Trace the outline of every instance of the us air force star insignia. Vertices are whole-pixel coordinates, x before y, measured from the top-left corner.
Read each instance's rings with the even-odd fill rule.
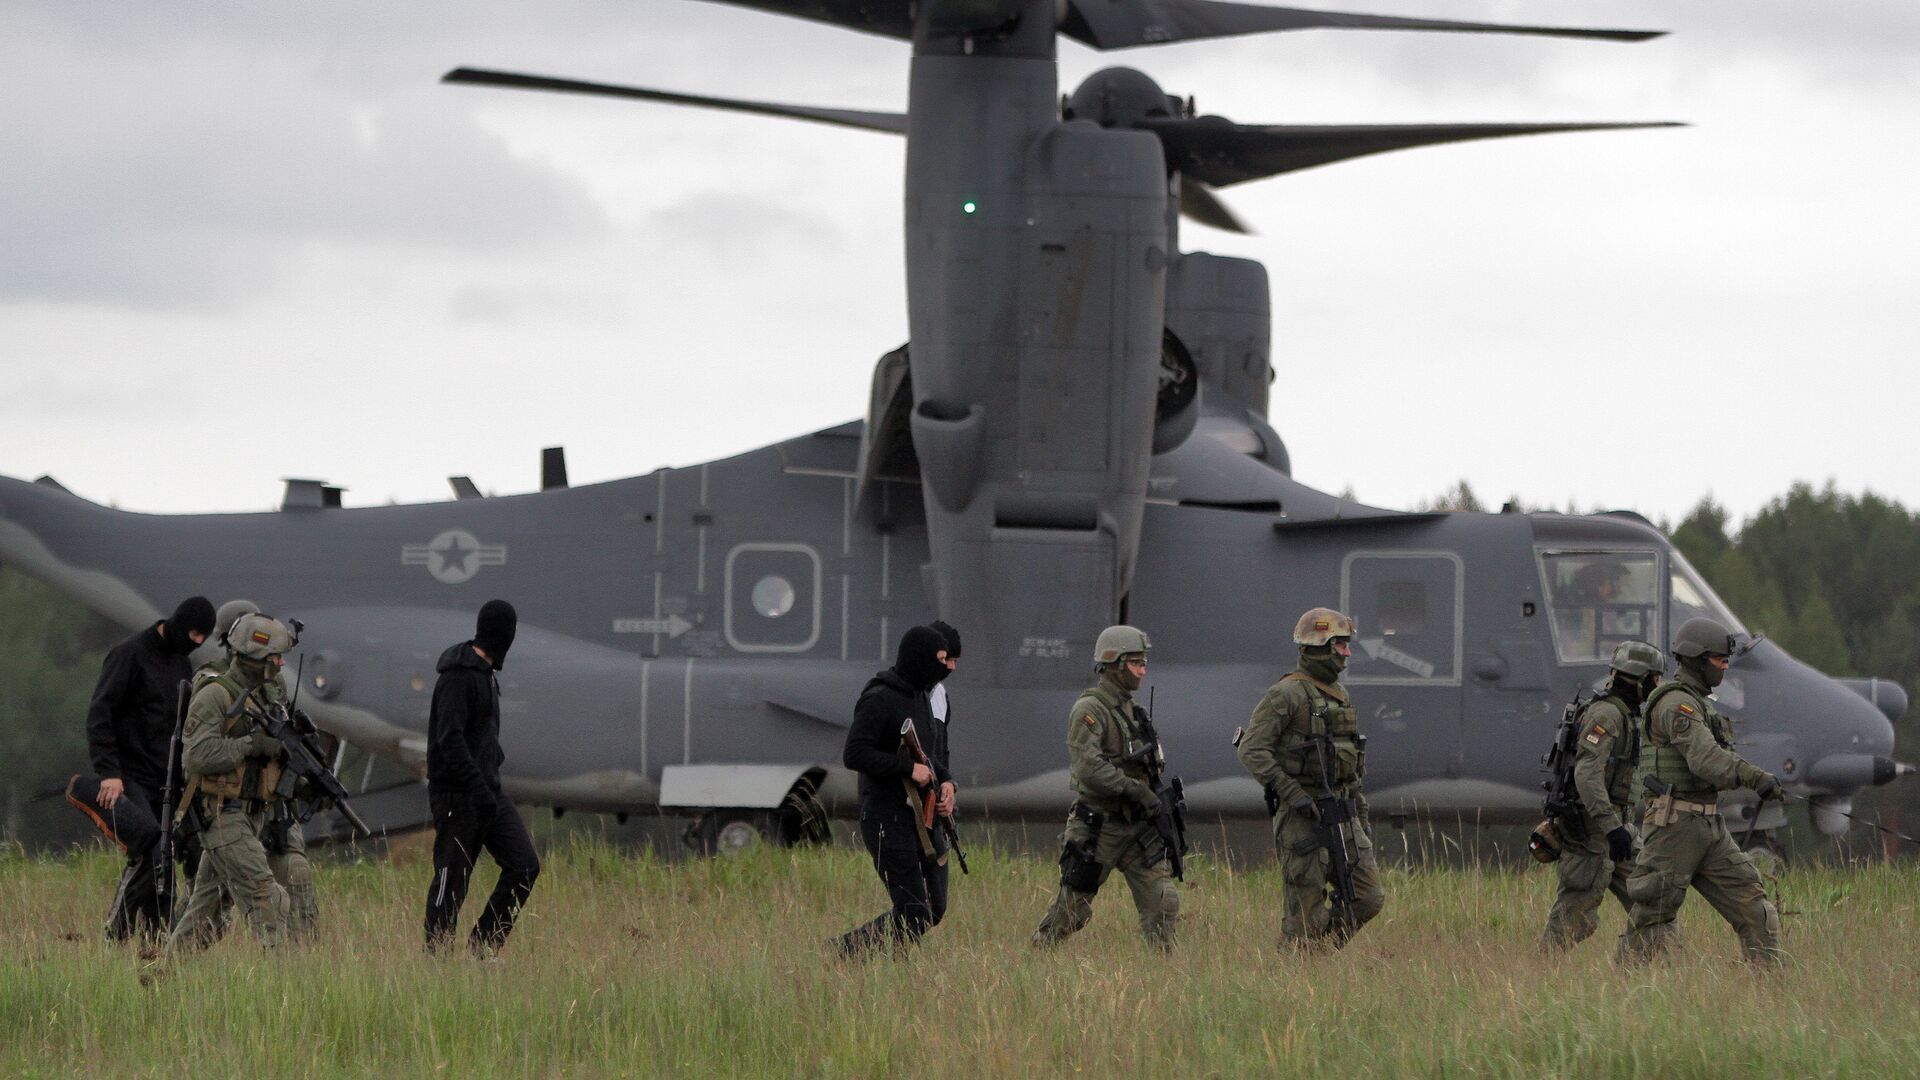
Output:
[[[403,545],[402,565],[424,565],[434,579],[444,584],[457,585],[472,579],[482,566],[503,565],[507,562],[507,549],[505,544],[482,544],[473,534],[461,529],[450,529],[440,533],[427,543]]]

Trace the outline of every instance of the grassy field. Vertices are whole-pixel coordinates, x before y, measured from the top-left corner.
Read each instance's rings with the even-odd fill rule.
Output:
[[[1178,953],[1166,960],[1140,943],[1124,885],[1110,882],[1086,931],[1052,954],[1032,954],[1025,942],[1052,894],[1057,867],[1044,858],[994,854],[978,836],[972,877],[956,877],[949,919],[904,960],[830,961],[822,942],[884,905],[867,861],[846,847],[671,864],[576,838],[553,851],[518,932],[498,965],[422,956],[418,928],[429,868],[417,855],[318,867],[326,923],[318,946],[264,955],[244,932],[150,980],[131,953],[98,943],[97,927],[118,859],[98,850],[52,859],[0,858],[0,1075],[398,1076],[1138,1076],[1893,1077],[1920,1073],[1920,881],[1910,865],[1792,872],[1777,885],[1793,966],[1765,975],[1737,963],[1733,934],[1695,897],[1683,914],[1688,947],[1655,969],[1623,973],[1610,963],[1620,913],[1606,910],[1601,933],[1559,962],[1544,961],[1533,946],[1552,883],[1544,869],[1389,870],[1387,911],[1339,956],[1299,958],[1276,950],[1278,878],[1271,864],[1246,871],[1200,856],[1188,870]]]

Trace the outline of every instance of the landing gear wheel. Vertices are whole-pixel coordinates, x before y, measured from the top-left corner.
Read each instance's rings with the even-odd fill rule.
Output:
[[[780,828],[778,818],[769,811],[742,809],[716,809],[703,814],[688,830],[684,838],[690,847],[705,856],[729,856],[757,847],[764,842],[780,842]]]

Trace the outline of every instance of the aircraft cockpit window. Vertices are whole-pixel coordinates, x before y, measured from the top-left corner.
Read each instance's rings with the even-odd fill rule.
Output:
[[[1697,617],[1710,618],[1726,626],[1732,634],[1747,635],[1748,630],[1677,550],[1669,556],[1672,562],[1671,583],[1671,601],[1668,623],[1669,639],[1674,628],[1689,619]]]
[[[1562,664],[1607,662],[1618,645],[1627,640],[1650,640],[1657,629],[1660,594],[1657,554],[1643,551],[1549,551],[1539,554],[1558,657]]]

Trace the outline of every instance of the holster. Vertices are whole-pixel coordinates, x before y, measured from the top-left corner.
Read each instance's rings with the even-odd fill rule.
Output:
[[[1101,865],[1097,858],[1100,829],[1104,821],[1104,815],[1083,803],[1075,802],[1070,809],[1070,818],[1079,820],[1086,824],[1090,834],[1085,840],[1076,842],[1070,840],[1065,843],[1060,861],[1062,886],[1079,892],[1091,894],[1097,892],[1101,882]]]
[[[1646,825],[1654,827],[1669,826],[1678,821],[1680,811],[1674,805],[1674,798],[1670,791],[1650,800],[1644,821]]]

